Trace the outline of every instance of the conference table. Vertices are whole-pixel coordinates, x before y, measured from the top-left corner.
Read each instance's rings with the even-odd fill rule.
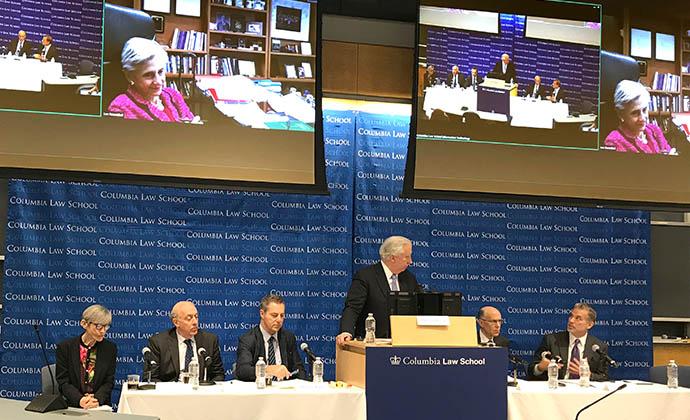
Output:
[[[508,420],[573,420],[579,410],[623,384],[628,386],[583,412],[580,416],[581,420],[623,419],[628,420],[690,420],[690,388],[669,389],[664,385],[635,380],[611,382],[592,382],[590,387],[584,388],[577,385],[576,381],[560,381],[566,385],[554,390],[549,389],[546,381],[528,381],[518,380],[518,387],[508,387]]]
[[[508,121],[507,116],[502,114],[477,111],[477,92],[469,88],[454,88],[438,85],[426,89],[423,105],[424,113],[430,118],[434,110],[438,109],[450,114],[461,115],[467,112],[473,112],[483,119],[497,121]],[[514,96],[510,96],[510,125],[514,127],[524,127],[553,129],[554,121],[561,122],[568,120],[569,108],[567,103],[554,103],[550,101]],[[589,117],[578,122],[589,122],[594,121],[595,116]]]
[[[43,84],[44,80],[53,80],[62,78],[62,64],[55,62],[43,62],[36,59],[11,56],[0,56],[0,89],[4,89],[39,92],[43,91]]]
[[[212,386],[202,386],[195,390],[190,385],[176,382],[158,383],[155,390],[129,390],[124,384],[118,407],[118,413],[159,416],[161,420],[185,420],[192,419],[215,420],[259,420],[263,419],[270,420],[277,418],[284,420],[320,419],[339,420],[364,420],[366,416],[366,404],[365,393],[363,389],[352,386],[337,388],[327,383],[317,384],[301,380],[277,381],[265,389],[258,390],[254,382],[232,381],[220,382]]]
[[[5,420],[41,419],[44,420],[56,420],[68,418],[74,418],[94,420],[157,420],[159,416],[153,416],[129,415],[113,413],[109,411],[93,410],[86,410],[75,408],[71,408],[44,413],[31,412],[23,410],[30,402],[24,401],[0,398],[0,419]]]

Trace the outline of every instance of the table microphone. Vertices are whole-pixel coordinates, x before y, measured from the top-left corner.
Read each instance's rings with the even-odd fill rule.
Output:
[[[38,339],[38,343],[43,353],[45,364],[49,370],[51,381],[52,393],[40,394],[34,398],[32,400],[25,408],[26,411],[38,412],[43,413],[67,408],[67,405],[61,394],[55,394],[55,380],[47,355],[46,350],[40,335],[38,323],[34,323],[33,327],[36,333]]]
[[[301,350],[307,355],[311,363],[312,362],[316,360],[316,356],[315,355],[310,349],[308,345],[308,344],[303,342],[300,346]]]
[[[592,347],[592,351],[596,353],[602,357],[611,367],[616,368],[620,365],[607,354],[603,352],[598,344],[593,344]]]
[[[211,358],[204,347],[200,347],[197,352],[204,362],[204,375],[203,380],[199,381],[199,385],[206,386],[215,385],[215,381],[207,379],[208,370],[208,366],[210,365]]]
[[[138,390],[148,390],[155,389],[155,383],[151,383],[151,378],[152,372],[157,366],[154,356],[152,352],[149,347],[144,347],[141,352],[144,360],[144,378],[146,381],[146,383],[140,383],[136,386]]]
[[[614,390],[608,393],[602,397],[589,404],[581,409],[580,409],[576,415],[575,420],[578,420],[580,414],[587,409],[601,401],[606,398],[623,389],[628,385],[624,383],[625,384],[622,384]]]

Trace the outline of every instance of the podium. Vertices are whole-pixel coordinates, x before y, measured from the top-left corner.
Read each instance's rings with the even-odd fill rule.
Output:
[[[502,80],[486,78],[478,87],[477,96],[477,110],[485,112],[503,114],[507,116],[511,115],[510,108],[510,96],[517,96],[517,85],[506,83]]]
[[[454,346],[443,344],[443,336],[458,337],[457,331],[446,335],[439,331],[439,326],[414,326],[422,340],[417,346],[409,342],[411,332],[407,330],[404,345],[396,344],[396,318],[409,318],[401,323],[407,328],[414,324],[408,319],[418,317],[391,317],[393,340],[379,340],[376,344],[368,345],[360,341],[349,341],[344,348],[336,348],[336,379],[365,388],[367,403],[367,420],[392,419],[401,420],[426,418],[441,419],[507,419],[507,387],[508,349],[498,347],[490,348],[476,346],[476,332],[473,326],[471,332],[474,345]],[[453,318],[466,318],[455,323],[462,331],[466,341],[468,336],[467,326],[470,319],[474,325],[474,319],[470,317],[448,317]],[[423,342],[431,331],[434,341],[429,344]],[[453,330],[453,321],[445,329]]]

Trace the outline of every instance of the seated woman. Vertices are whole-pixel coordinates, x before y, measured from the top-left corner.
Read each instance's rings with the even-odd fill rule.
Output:
[[[85,333],[64,341],[58,344],[56,352],[56,378],[60,392],[70,406],[84,408],[96,408],[102,405],[110,405],[116,367],[116,361],[117,349],[115,344],[103,338],[110,326],[112,318],[111,312],[106,308],[98,304],[90,306],[83,311],[80,323]]]
[[[134,119],[171,122],[179,122],[196,120],[180,93],[173,89],[165,86],[166,76],[167,53],[160,44],[155,41],[143,38],[133,37],[126,42],[121,53],[122,68],[129,85],[127,91],[114,98],[108,107],[108,112],[122,114],[127,119]]]
[[[623,79],[617,86],[614,93],[614,103],[619,121],[618,128],[609,133],[605,140],[605,147],[621,152],[643,153],[650,154],[676,154],[675,148],[671,148],[664,136],[662,130],[655,124],[649,123],[648,114],[648,107],[650,100],[650,95],[646,88],[638,82]]]

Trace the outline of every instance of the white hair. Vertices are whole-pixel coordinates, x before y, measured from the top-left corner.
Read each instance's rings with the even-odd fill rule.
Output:
[[[95,304],[88,307],[83,311],[82,316],[82,320],[93,324],[110,325],[112,320],[112,316],[111,311],[99,304]]]
[[[121,56],[122,69],[125,71],[130,71],[134,70],[136,66],[154,59],[156,63],[163,67],[167,63],[168,57],[166,52],[160,44],[153,40],[139,37],[132,37],[124,44]]]
[[[403,253],[403,246],[406,244],[412,245],[410,240],[408,238],[401,236],[392,236],[385,239],[381,245],[379,249],[379,253],[381,260],[385,260],[393,256],[397,256]]]
[[[614,105],[617,110],[624,110],[625,105],[633,101],[639,100],[645,105],[649,103],[650,99],[650,94],[644,86],[638,82],[629,80],[622,80],[617,85],[614,94]]]

